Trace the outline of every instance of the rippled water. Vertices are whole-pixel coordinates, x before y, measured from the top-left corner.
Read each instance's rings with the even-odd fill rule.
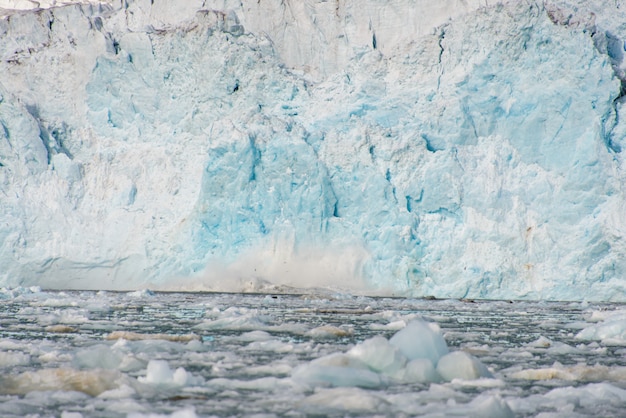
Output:
[[[575,303],[491,302],[374,298],[322,292],[300,295],[211,294],[177,293],[45,292],[21,289],[0,293],[0,417],[84,417],[211,416],[303,416],[309,415],[364,416],[563,416],[624,416],[626,405],[626,343],[618,338],[595,341],[579,337],[580,330],[594,326],[603,312],[622,309],[620,305]],[[389,338],[414,317],[438,324],[450,350],[463,350],[480,359],[495,374],[493,379],[455,380],[451,382],[403,384],[391,381],[377,388],[339,387],[318,387],[294,380],[291,373],[297,367],[327,354],[343,352],[365,339],[379,335]]]

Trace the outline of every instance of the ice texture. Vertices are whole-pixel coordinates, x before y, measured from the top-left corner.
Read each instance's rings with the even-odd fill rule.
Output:
[[[156,292],[140,297],[134,292],[52,291],[20,288],[0,290],[0,416],[7,418],[38,416],[94,416],[126,417],[241,416],[379,416],[552,417],[622,416],[626,403],[626,349],[610,340],[586,341],[576,337],[577,330],[624,314],[623,304],[528,301],[482,301],[434,300],[360,296],[348,297],[324,289],[307,295],[274,295],[231,293],[187,293]],[[435,364],[424,358],[407,361],[389,341],[399,331],[399,321],[418,321],[418,312],[433,333],[438,327],[450,351]],[[47,314],[66,307],[88,312],[86,321],[69,323],[75,329],[65,335],[47,331]],[[264,317],[263,330],[244,331],[225,327],[197,328],[206,321],[232,317],[235,306],[241,315]],[[343,329],[350,323],[352,332],[335,339],[320,339],[307,331],[323,327]],[[467,376],[467,370],[483,370],[485,365],[494,377]],[[183,338],[195,329],[200,340]],[[111,334],[138,338],[110,340]],[[417,335],[412,345],[427,343]],[[456,373],[443,379],[445,368]],[[553,351],[565,345],[576,350]],[[60,317],[61,324],[72,317]]]
[[[598,323],[587,326],[580,331],[575,337],[582,340],[598,340],[619,345],[626,345],[626,310],[619,309],[614,311],[596,311],[592,312],[589,319]]]
[[[433,383],[457,379],[470,380],[482,378],[493,378],[492,374],[482,362],[471,354],[461,351],[448,352],[448,347],[436,325],[420,320],[410,322],[388,340],[382,336],[378,335],[357,344],[346,353],[333,353],[319,358],[296,368],[292,374],[294,380],[306,385],[319,386],[377,388],[385,387],[392,381],[403,383]]]
[[[175,371],[171,370],[167,361],[163,360],[150,360],[147,366],[146,377],[138,377],[138,381],[143,383],[155,385],[169,385],[182,386],[195,384],[200,382],[201,380],[195,378],[182,367],[177,368]]]
[[[489,370],[477,359],[468,353],[460,351],[456,351],[447,354],[439,359],[436,370],[443,379],[450,381],[454,379],[463,379],[468,380],[482,378],[492,378],[493,376]]]
[[[392,374],[403,368],[407,363],[407,358],[402,354],[398,348],[391,345],[387,339],[381,336],[377,336],[364,341],[353,348],[347,354],[358,359],[364,363],[371,369],[377,372],[382,372],[388,374]]]
[[[623,152],[626,134],[622,81],[626,79],[624,51],[626,11],[617,2],[572,0],[522,1],[399,0],[389,1],[193,1],[137,0],[88,3],[0,0],[0,285],[73,289],[274,291],[279,286],[305,287],[330,286],[368,293],[465,298],[582,300],[624,300],[626,265]]]
[[[436,324],[429,324],[421,320],[417,320],[411,322],[404,328],[396,333],[389,341],[390,344],[396,347],[405,355],[408,360],[423,359],[429,359],[435,366],[440,358],[448,353],[448,348],[446,343],[438,329],[432,329]]]

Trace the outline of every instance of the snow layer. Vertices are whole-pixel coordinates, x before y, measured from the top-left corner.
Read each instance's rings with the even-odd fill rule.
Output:
[[[0,284],[91,289],[267,290],[276,286],[333,286],[362,291],[448,297],[624,300],[626,261],[622,151],[626,130],[620,97],[624,75],[624,10],[615,2],[571,0],[523,2],[397,0],[390,2],[263,1],[150,2],[146,1],[79,4],[27,11],[4,10],[0,31]],[[0,1],[2,9],[28,9],[26,1]]]

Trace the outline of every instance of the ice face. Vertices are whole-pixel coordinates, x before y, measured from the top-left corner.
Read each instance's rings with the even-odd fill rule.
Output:
[[[115,289],[156,288],[160,289],[261,291],[283,286],[332,286],[361,292],[443,297],[623,300],[626,263],[622,152],[625,134],[621,93],[625,70],[623,12],[616,4],[570,0],[541,3],[439,2],[398,0],[381,5],[376,2],[342,3],[333,11],[329,2],[263,2],[175,3],[142,1],[77,5],[23,12],[4,11],[0,26],[0,283],[6,286],[37,285],[52,288]],[[5,9],[25,8],[21,2],[1,2]]]

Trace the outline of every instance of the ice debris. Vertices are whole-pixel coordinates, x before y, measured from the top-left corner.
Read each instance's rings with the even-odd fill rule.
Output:
[[[139,382],[148,384],[157,385],[182,386],[195,385],[202,383],[203,379],[198,377],[194,377],[191,373],[187,372],[184,368],[178,367],[175,371],[171,370],[167,361],[163,360],[150,360],[147,367],[146,376],[137,377]]]
[[[487,367],[471,354],[461,351],[449,352],[447,345],[436,325],[420,320],[414,320],[388,340],[380,335],[361,342],[345,353],[334,353],[314,360],[307,364],[298,367],[291,373],[294,380],[313,386],[376,388],[385,386],[392,382],[419,383],[450,381],[457,379],[465,380],[494,377]]]
[[[106,391],[117,388],[123,383],[130,380],[117,371],[99,369],[83,370],[78,370],[67,368],[52,368],[33,371],[29,371],[14,375],[7,375],[0,377],[0,393],[7,394],[24,395],[34,391],[70,391],[81,392],[92,396],[96,396]]]
[[[613,311],[593,311],[588,319],[597,323],[586,327],[579,332],[576,336],[577,339],[590,341],[591,340],[598,340],[607,345],[626,345],[626,310],[617,310]]]

